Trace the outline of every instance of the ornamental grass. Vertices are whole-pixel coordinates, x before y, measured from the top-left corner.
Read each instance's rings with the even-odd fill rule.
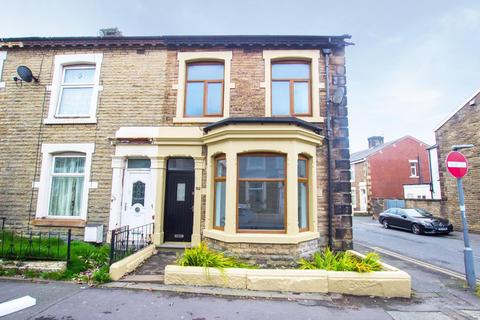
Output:
[[[182,256],[177,259],[177,264],[181,266],[192,266],[203,267],[208,268],[209,267],[221,269],[228,268],[256,268],[255,266],[242,262],[237,259],[230,257],[226,257],[223,253],[219,252],[209,249],[205,242],[201,242],[197,247],[186,249]]]
[[[351,271],[363,273],[382,270],[382,266],[379,262],[380,258],[378,254],[371,252],[366,255],[363,259],[356,256],[348,252],[334,252],[328,247],[324,252],[316,252],[311,259],[301,259],[299,262],[299,269],[306,270],[312,270],[319,269],[333,271]]]

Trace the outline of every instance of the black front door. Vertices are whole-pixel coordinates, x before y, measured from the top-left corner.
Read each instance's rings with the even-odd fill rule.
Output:
[[[193,229],[193,203],[194,181],[194,171],[178,171],[168,170],[167,173],[166,185],[165,204],[164,229],[164,237],[165,241],[171,241],[190,242]]]

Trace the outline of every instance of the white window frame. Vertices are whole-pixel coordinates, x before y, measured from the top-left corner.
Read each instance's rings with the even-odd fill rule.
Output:
[[[172,89],[177,90],[177,104],[176,115],[173,120],[174,123],[212,123],[229,117],[230,105],[230,89],[235,89],[235,84],[231,82],[231,67],[232,51],[216,51],[208,52],[205,51],[201,52],[178,52],[177,57],[179,63],[178,78],[178,84],[174,85]],[[186,117],[184,113],[186,86],[186,72],[188,63],[197,62],[201,62],[204,61],[214,61],[223,62],[224,66],[224,81],[223,104],[223,116],[215,117],[210,116],[202,117]]]
[[[46,88],[51,90],[48,115],[44,120],[44,124],[74,124],[78,123],[82,124],[89,123],[97,123],[96,113],[97,109],[99,92],[103,90],[103,86],[99,85],[101,68],[103,57],[103,53],[97,53],[95,54],[85,54],[59,55],[55,56],[54,67],[54,71],[52,79],[52,85]],[[61,95],[63,88],[63,81],[65,70],[74,67],[80,68],[83,67],[94,67],[95,69],[92,97],[89,113],[85,115],[57,115]]]
[[[95,86],[95,80],[91,83],[65,84],[65,75],[67,70],[93,69],[95,70],[95,65],[70,65],[68,66],[64,66],[62,72],[61,82],[60,86],[58,99],[55,113],[55,117],[60,118],[83,117],[90,117],[90,112],[86,114],[68,115],[60,115],[59,112],[64,89],[75,88],[92,88],[92,95],[91,99],[93,100],[93,93]],[[90,109],[93,102],[91,100],[90,105]]]
[[[5,82],[3,81],[3,77],[2,77],[4,69],[4,62],[6,59],[7,55],[7,51],[0,51],[0,89],[3,88],[5,88]]]
[[[418,178],[418,160],[409,160],[409,166],[410,174],[410,178]]]
[[[261,87],[265,88],[265,117],[272,117],[272,80],[271,71],[272,61],[279,60],[304,60],[310,62],[311,73],[311,116],[297,116],[297,118],[313,122],[323,122],[324,120],[320,113],[320,88],[325,88],[324,81],[320,79],[319,67],[320,51],[318,50],[263,50],[263,56],[265,67],[265,82],[260,83]]]
[[[49,205],[47,213],[47,218],[67,217],[71,218],[75,217],[76,219],[80,215],[74,216],[54,215],[50,215],[51,193],[51,189],[53,182],[54,177],[84,177],[84,185],[85,183],[85,167],[83,173],[55,173],[55,163],[56,159],[61,158],[84,158],[86,162],[86,155],[83,153],[73,153],[69,152],[71,153],[66,153],[56,154],[52,156],[52,163],[50,175],[51,177],[49,197],[48,196]],[[83,198],[84,194],[82,194],[82,200],[81,209],[83,205]],[[85,190],[85,185],[84,188]]]
[[[38,184],[38,195],[36,213],[36,218],[39,219],[45,218],[52,219],[59,219],[64,220],[68,219],[73,220],[87,220],[88,198],[89,188],[95,188],[95,183],[91,183],[90,179],[92,156],[95,147],[93,143],[83,143],[81,144],[42,144],[42,160],[40,176],[40,181]],[[53,172],[53,166],[55,158],[60,156],[72,156],[72,154],[81,154],[85,157],[84,182],[80,215],[76,216],[55,216],[49,215],[50,209],[50,201]]]
[[[357,200],[356,187],[351,187],[351,200],[352,208],[356,208],[357,206]]]

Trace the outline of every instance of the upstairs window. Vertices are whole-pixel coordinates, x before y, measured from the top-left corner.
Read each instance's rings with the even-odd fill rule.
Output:
[[[51,91],[48,111],[48,115],[44,120],[44,124],[92,124],[97,122],[96,114],[99,95],[103,88],[100,82],[101,65],[103,58],[103,53],[93,53],[89,54],[81,54],[55,55],[54,64],[51,86],[47,86],[47,90]]]
[[[416,160],[409,160],[410,168],[410,177],[413,178],[414,178],[418,177],[418,161]]]
[[[311,76],[310,71],[311,67],[309,62],[301,61],[278,61],[272,63],[272,82],[271,86],[272,116],[309,116],[312,114],[311,109]]]
[[[92,101],[95,79],[95,66],[69,66],[63,68],[63,73],[60,90],[58,106],[56,116],[61,117],[70,117],[75,116],[82,117],[88,117],[90,114],[90,109],[92,105]]]
[[[222,116],[223,114],[224,71],[224,67],[223,63],[207,62],[202,63],[191,63],[187,65],[186,89],[185,104],[185,116],[190,117],[217,116]]]

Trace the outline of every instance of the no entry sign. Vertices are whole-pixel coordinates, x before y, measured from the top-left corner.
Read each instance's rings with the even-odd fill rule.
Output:
[[[468,165],[467,160],[463,154],[457,151],[452,151],[447,155],[446,162],[446,166],[448,170],[454,177],[458,179],[464,177],[468,170]]]

